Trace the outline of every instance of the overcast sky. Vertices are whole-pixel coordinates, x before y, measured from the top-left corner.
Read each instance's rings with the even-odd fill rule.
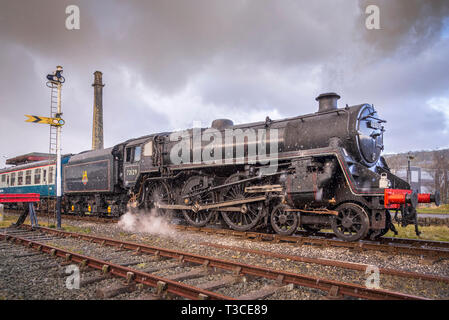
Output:
[[[26,123],[24,114],[48,116],[50,105],[50,91],[45,84],[45,76],[59,65],[64,66],[63,111],[66,124],[63,128],[63,153],[77,153],[91,148],[93,101],[93,72],[98,70],[103,72],[104,90],[104,130],[105,148],[128,139],[152,133],[190,127],[195,120],[208,127],[214,118],[230,118],[236,123],[264,120],[266,116],[277,119],[315,112],[317,108],[315,97],[321,93],[332,91],[341,95],[340,106],[368,103],[374,104],[382,118],[388,120],[385,141],[386,153],[449,147],[449,1],[387,0],[319,0],[315,1],[281,0],[164,0],[152,1],[0,0],[0,168],[4,163],[4,156],[10,157],[30,152],[48,152],[49,127],[45,125]],[[368,16],[364,10],[372,3],[380,8],[380,30],[368,30],[365,23]],[[80,30],[66,29],[66,8],[76,4],[80,10]]]

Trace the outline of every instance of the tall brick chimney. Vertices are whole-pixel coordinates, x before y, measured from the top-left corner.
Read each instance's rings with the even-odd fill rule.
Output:
[[[96,71],[94,74],[94,82],[92,85],[94,88],[94,98],[93,119],[92,142],[92,150],[99,150],[104,148],[103,127],[103,109],[102,96],[104,84],[102,82],[102,72]]]

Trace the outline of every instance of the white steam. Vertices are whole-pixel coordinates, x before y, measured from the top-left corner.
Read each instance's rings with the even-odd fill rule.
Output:
[[[127,212],[121,217],[117,225],[124,230],[130,232],[146,233],[163,236],[172,237],[176,235],[176,231],[170,224],[169,218],[162,216],[158,215],[157,210],[153,209],[149,212],[145,212],[143,211],[136,213]]]

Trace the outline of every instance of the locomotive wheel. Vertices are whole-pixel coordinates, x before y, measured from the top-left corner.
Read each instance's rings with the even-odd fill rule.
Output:
[[[242,210],[239,212],[230,212],[222,211],[221,213],[224,220],[229,227],[238,231],[247,231],[255,227],[263,215],[263,202],[256,202],[254,203],[247,203],[242,206]],[[225,188],[220,195],[221,201],[229,201],[247,199],[258,196],[255,194],[248,194],[244,192],[245,188],[251,184],[247,182]],[[237,173],[230,176],[225,182],[225,184],[239,181],[248,178],[245,174]]]
[[[331,220],[332,229],[337,236],[341,239],[347,241],[356,241],[364,238],[368,234],[369,228],[369,218],[367,214],[364,209],[360,206],[356,204],[352,203],[344,203],[337,208],[338,216],[334,216]]]
[[[277,205],[273,210],[271,214],[271,225],[275,231],[277,233],[281,235],[290,235],[294,233],[297,229],[299,220],[298,221],[298,216],[296,212],[289,212],[284,210],[286,207],[283,205]]]
[[[149,212],[155,209],[155,204],[157,203],[166,204],[170,203],[170,195],[168,187],[165,183],[161,182],[153,183],[146,186],[144,190],[145,190],[144,199],[144,207],[145,211]],[[157,215],[165,215],[165,210],[156,208]]]
[[[209,223],[215,212],[211,210],[203,210],[196,212],[192,210],[182,210],[183,214],[188,223],[194,226],[199,227],[204,226]],[[194,176],[189,178],[183,188],[182,193],[184,195],[188,194],[189,192],[193,192],[202,188],[203,188],[202,182],[204,177],[198,176]],[[209,204],[214,203],[216,198],[214,193],[205,193],[194,197],[192,197],[185,200],[188,200],[188,205],[196,205]]]

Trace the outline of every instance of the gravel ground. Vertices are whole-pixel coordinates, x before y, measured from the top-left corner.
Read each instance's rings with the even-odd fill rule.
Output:
[[[36,253],[38,252],[19,245],[8,243],[8,247],[4,247],[5,242],[0,242],[0,300],[65,300],[87,300],[96,299],[96,290],[105,287],[109,284],[117,285],[123,282],[118,279],[108,279],[88,285],[79,289],[68,289],[66,286],[67,275],[65,273],[67,267],[59,265],[64,260],[60,258],[56,259],[46,254],[18,257],[21,255]],[[88,269],[80,272],[82,280],[99,276],[100,272]],[[142,295],[145,291],[137,291],[129,294],[125,294],[112,298],[121,300],[133,298],[137,295]]]
[[[245,248],[262,250],[285,254],[316,258],[322,258],[367,264],[379,267],[444,276],[449,276],[449,261],[445,260],[425,265],[419,257],[370,251],[357,252],[342,248],[307,246],[297,246],[293,244],[260,242],[218,235],[181,231],[163,225],[156,228],[145,228],[148,230],[131,231],[118,224],[103,224],[71,220],[65,220],[65,224],[76,227],[76,231],[124,240],[139,242],[168,249],[187,251],[193,253],[281,270],[300,273],[334,280],[357,283],[364,285],[369,275],[358,271],[286,260],[228,250],[212,248],[201,244],[207,242],[231,246],[239,246]],[[449,299],[449,284],[380,275],[380,288],[437,299]],[[322,297],[322,292],[306,288],[296,288],[289,291],[282,291],[270,296],[270,299],[317,299]],[[85,254],[89,254],[91,244],[85,245],[67,242],[67,246],[72,244]],[[238,296],[244,284],[240,283],[230,289],[235,291],[231,296]],[[155,273],[159,275],[166,275],[177,271],[173,268]],[[166,261],[145,263],[144,269],[164,262]],[[145,256],[134,256],[135,261],[140,261],[144,263]],[[185,281],[194,284],[197,279]],[[257,281],[245,285],[257,285]],[[66,296],[62,299],[74,299]],[[262,285],[265,280],[260,280]]]

